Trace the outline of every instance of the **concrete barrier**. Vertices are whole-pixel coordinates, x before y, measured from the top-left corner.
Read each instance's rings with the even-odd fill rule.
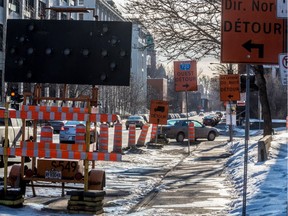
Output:
[[[270,149],[272,139],[272,135],[266,135],[265,137],[261,138],[258,142],[258,162],[262,162],[268,159],[269,147]]]

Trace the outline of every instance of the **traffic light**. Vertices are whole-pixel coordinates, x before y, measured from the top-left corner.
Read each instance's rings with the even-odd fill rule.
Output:
[[[14,87],[13,86],[10,90],[10,93],[11,101],[15,101],[16,97],[16,96],[18,93],[17,94],[17,89]]]
[[[18,92],[18,88],[16,87],[12,87],[10,90],[10,95],[11,101],[15,103],[19,103],[23,102],[23,95],[19,94]]]
[[[241,93],[246,92],[246,81],[247,75],[241,75],[240,78],[240,88]],[[255,75],[250,75],[250,92],[254,91],[258,91],[259,89],[258,87],[255,83]]]
[[[23,101],[24,96],[17,93],[16,95],[15,102],[18,103],[22,103]]]

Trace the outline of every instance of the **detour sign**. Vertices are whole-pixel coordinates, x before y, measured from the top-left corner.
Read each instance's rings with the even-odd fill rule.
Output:
[[[231,101],[229,100],[235,101],[240,100],[240,75],[238,74],[230,74],[226,75],[220,75],[220,100],[223,101]]]
[[[196,61],[194,60],[190,61],[174,61],[174,74],[175,90],[176,92],[185,91],[197,91],[197,74]]]
[[[222,24],[221,31],[222,35],[221,40],[221,63],[248,63],[271,64],[278,64],[278,60],[277,58],[279,53],[285,52],[287,44],[287,26],[285,19],[277,19],[276,14],[276,0],[222,0],[222,18],[221,20]]]
[[[150,112],[150,116],[149,121],[151,124],[160,124],[165,125],[167,124],[168,114],[168,103],[167,101],[155,100],[151,100]]]

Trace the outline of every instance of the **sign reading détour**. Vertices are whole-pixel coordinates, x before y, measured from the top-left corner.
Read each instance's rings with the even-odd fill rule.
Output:
[[[240,100],[240,78],[239,74],[230,74],[226,75],[220,75],[220,100],[223,101],[235,101]]]
[[[174,61],[174,74],[175,90],[176,92],[185,91],[197,91],[197,68],[196,66],[197,64],[195,60],[190,60],[192,61]]]
[[[221,42],[221,63],[249,63],[272,64],[278,64],[278,55],[286,51],[284,51],[287,46],[287,28],[285,24],[285,19],[277,19],[276,10],[277,9],[276,0],[222,0],[222,16],[221,35],[222,33]]]
[[[155,100],[151,100],[150,111],[150,115],[149,122],[152,124],[161,124],[165,125],[167,124],[168,114],[168,101]]]

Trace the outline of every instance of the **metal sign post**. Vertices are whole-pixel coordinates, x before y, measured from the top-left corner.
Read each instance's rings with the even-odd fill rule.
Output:
[[[250,116],[250,66],[248,63],[246,66],[246,72],[247,76],[246,83],[246,101],[245,120],[245,136],[244,155],[244,168],[243,187],[243,203],[242,216],[246,216],[246,205],[247,187],[247,173],[248,155],[248,150],[249,134],[250,126],[249,122]]]
[[[189,131],[189,126],[188,119],[189,121],[188,114],[188,94],[187,90],[185,91],[186,95],[186,109],[187,123],[187,130],[188,144],[188,155],[190,155],[190,146]]]

